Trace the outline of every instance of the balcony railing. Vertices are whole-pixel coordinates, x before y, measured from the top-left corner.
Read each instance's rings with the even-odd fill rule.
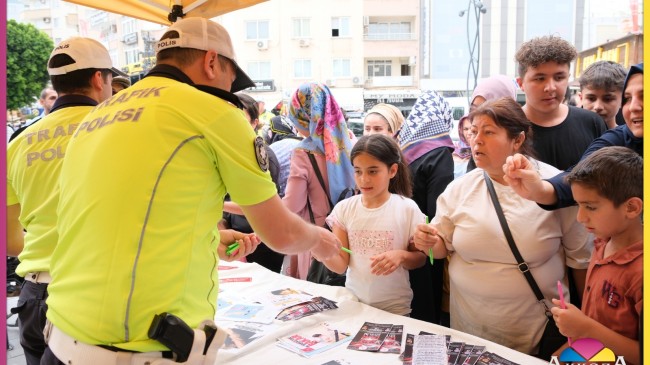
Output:
[[[416,39],[415,33],[369,33],[364,35],[364,40],[376,40],[380,41],[393,40],[412,40]]]

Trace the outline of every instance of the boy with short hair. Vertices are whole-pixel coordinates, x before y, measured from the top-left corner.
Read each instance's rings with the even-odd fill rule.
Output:
[[[578,56],[575,47],[565,40],[555,36],[545,36],[532,39],[522,44],[514,57],[519,66],[517,82],[526,95],[526,102],[523,109],[527,117],[533,124],[533,144],[539,160],[552,165],[561,170],[565,170],[577,163],[589,144],[608,129],[602,119],[595,113],[575,107],[568,106],[562,103],[567,89],[570,73],[570,63]]]
[[[613,61],[600,60],[588,66],[579,78],[580,88],[579,96],[582,103],[583,108],[594,112],[600,115],[609,129],[617,127],[617,113],[619,112],[622,98],[623,88],[627,72],[623,66]]]
[[[642,221],[643,199],[643,159],[638,153],[625,147],[614,146],[601,148],[579,163],[566,177],[579,208],[577,219],[598,237],[603,238],[596,243],[589,267],[581,311],[572,304],[566,304],[567,310],[556,307],[551,309],[560,332],[573,340],[584,338],[596,339],[619,356],[623,356],[628,364],[640,364],[639,341],[639,319],[643,305],[643,225]],[[553,298],[553,304],[560,306],[562,302]]]

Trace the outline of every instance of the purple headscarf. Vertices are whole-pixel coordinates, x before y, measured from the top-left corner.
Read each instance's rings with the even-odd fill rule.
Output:
[[[516,101],[516,93],[518,86],[513,78],[503,75],[495,75],[497,76],[492,76],[480,81],[480,83],[475,88],[471,98],[470,105],[478,95],[486,99],[486,102],[504,97],[510,97]]]
[[[467,141],[463,132],[463,125],[469,122],[469,117],[468,119],[469,114],[466,114],[459,119],[457,131],[459,136],[459,140],[457,144],[456,148],[453,153],[463,159],[471,157],[471,151],[469,141]]]

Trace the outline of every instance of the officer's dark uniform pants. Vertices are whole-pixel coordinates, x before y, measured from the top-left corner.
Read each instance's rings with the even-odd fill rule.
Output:
[[[18,314],[19,331],[21,347],[23,347],[27,365],[39,365],[46,347],[43,334],[43,330],[46,322],[46,315],[47,307],[45,302],[48,296],[47,291],[48,284],[44,283],[37,284],[26,280],[23,284],[18,301],[18,306],[10,311]]]

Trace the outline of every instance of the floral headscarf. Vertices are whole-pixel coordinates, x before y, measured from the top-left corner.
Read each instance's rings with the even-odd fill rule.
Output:
[[[401,129],[399,135],[400,146],[404,154],[406,161],[410,164],[426,153],[434,149],[445,147],[453,151],[454,145],[449,133],[452,127],[452,113],[448,103],[436,92],[432,90],[427,90],[422,93],[416,102]]]
[[[297,147],[312,152],[317,152],[325,155],[330,192],[329,196],[334,202],[346,188],[355,188],[353,169],[350,159],[350,153],[352,145],[344,117],[338,104],[327,86],[317,83],[305,83],[300,86],[293,95],[289,109],[289,118],[299,132],[308,136],[300,142]]]

